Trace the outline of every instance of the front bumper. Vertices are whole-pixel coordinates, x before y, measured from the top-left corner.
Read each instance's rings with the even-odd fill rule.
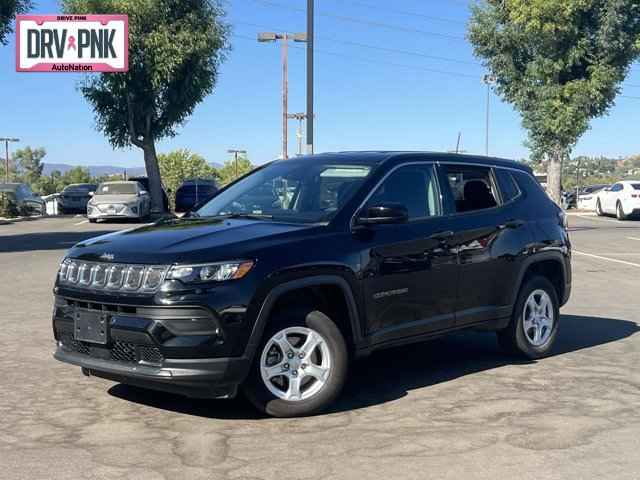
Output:
[[[120,304],[75,300],[66,297],[56,296],[53,319],[53,328],[57,346],[53,357],[60,361],[82,367],[84,373],[122,383],[199,398],[228,398],[234,396],[238,386],[248,375],[251,361],[238,347],[234,329],[229,323],[233,318],[226,315],[220,316],[213,310],[200,306],[163,307],[154,305],[132,307]],[[76,331],[82,318],[82,312],[88,312],[99,316],[106,333],[101,344],[76,339]],[[233,326],[243,330],[242,322],[232,321]]]
[[[87,205],[87,217],[91,219],[103,219],[126,218],[140,218],[141,214],[141,210],[140,206],[136,206],[122,205],[118,204],[112,209],[104,205]]]
[[[231,398],[235,396],[238,386],[248,373],[250,361],[245,357],[208,359],[165,359],[161,367],[141,364],[128,365],[120,362],[96,358],[67,350],[60,342],[53,358],[63,362],[82,367],[85,374],[140,387],[180,394],[194,398]]]

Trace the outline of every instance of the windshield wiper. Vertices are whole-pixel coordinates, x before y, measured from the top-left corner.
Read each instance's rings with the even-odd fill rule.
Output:
[[[223,218],[238,219],[242,219],[263,220],[273,220],[273,215],[264,214],[242,213],[232,213],[219,216]]]

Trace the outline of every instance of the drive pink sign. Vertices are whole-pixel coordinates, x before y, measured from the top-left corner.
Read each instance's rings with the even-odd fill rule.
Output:
[[[16,20],[16,71],[26,72],[124,72],[128,70],[128,15],[17,15]]]

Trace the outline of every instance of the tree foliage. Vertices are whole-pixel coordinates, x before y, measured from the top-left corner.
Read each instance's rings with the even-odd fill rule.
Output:
[[[46,150],[42,147],[33,149],[28,146],[24,148],[16,150],[12,155],[12,159],[15,166],[16,170],[22,181],[33,185],[38,181],[42,174],[44,166],[42,161],[46,154]]]
[[[528,130],[528,143],[535,156],[543,156],[549,160],[549,185],[553,199],[560,200],[560,166],[578,140],[587,130],[592,119],[603,115],[612,106],[632,63],[640,51],[640,0],[485,0],[473,8],[469,34],[475,53],[497,79],[496,90],[501,97],[510,103],[521,113],[523,125]]]
[[[5,45],[7,44],[7,35],[13,32],[12,23],[16,14],[23,14],[27,12],[32,8],[33,4],[32,0],[0,0],[0,44]]]
[[[166,154],[159,154],[158,159],[161,175],[165,185],[171,192],[170,196],[172,200],[175,198],[175,193],[178,188],[185,180],[198,178],[203,179],[217,179],[218,175],[214,167],[210,166],[205,159],[205,158],[186,149],[180,149]]]
[[[221,185],[226,185],[254,169],[254,167],[250,161],[246,156],[242,155],[238,157],[237,165],[234,159],[226,161],[222,167],[218,171]]]
[[[125,73],[108,73],[89,76],[80,89],[94,109],[98,129],[103,132],[114,147],[137,146],[144,151],[145,164],[155,209],[161,209],[161,187],[155,145],[156,140],[175,135],[177,127],[183,124],[196,107],[215,87],[219,68],[228,50],[229,28],[223,20],[224,12],[217,0],[62,0],[65,13],[120,13],[129,15],[129,71]]]

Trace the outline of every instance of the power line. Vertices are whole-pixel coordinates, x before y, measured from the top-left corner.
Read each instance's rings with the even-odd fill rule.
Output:
[[[449,39],[452,40],[465,41],[464,37],[429,31],[385,23],[377,21],[362,19],[354,17],[324,12],[321,12],[317,15],[330,18],[345,22],[361,24],[379,28],[401,31],[407,33],[412,33]],[[268,0],[254,0],[254,2],[275,7],[288,9],[300,12],[305,12],[305,9],[289,5],[279,3]]]
[[[328,36],[319,36],[316,38],[323,40],[341,44],[348,45],[375,50],[420,57],[449,62],[469,65],[482,66],[480,63],[468,60],[457,59],[449,57],[440,56],[427,54],[423,52],[386,47],[358,42],[350,41]],[[248,22],[240,21],[235,23],[276,31],[285,31],[286,29],[279,28]]]
[[[396,67],[413,69],[446,75],[472,79],[479,81],[480,76],[456,72],[413,65],[384,61],[377,59],[367,58],[319,49],[315,49],[317,53],[350,59],[378,65],[382,64]],[[255,41],[255,37],[248,36],[234,33],[234,36],[240,38]],[[303,49],[305,48],[292,45],[291,48]]]
[[[399,15],[415,17],[442,22],[462,25],[466,25],[466,22],[452,19],[428,15],[421,13],[391,8],[357,0],[342,0],[342,3],[349,3],[353,5],[380,11],[385,11]]]

